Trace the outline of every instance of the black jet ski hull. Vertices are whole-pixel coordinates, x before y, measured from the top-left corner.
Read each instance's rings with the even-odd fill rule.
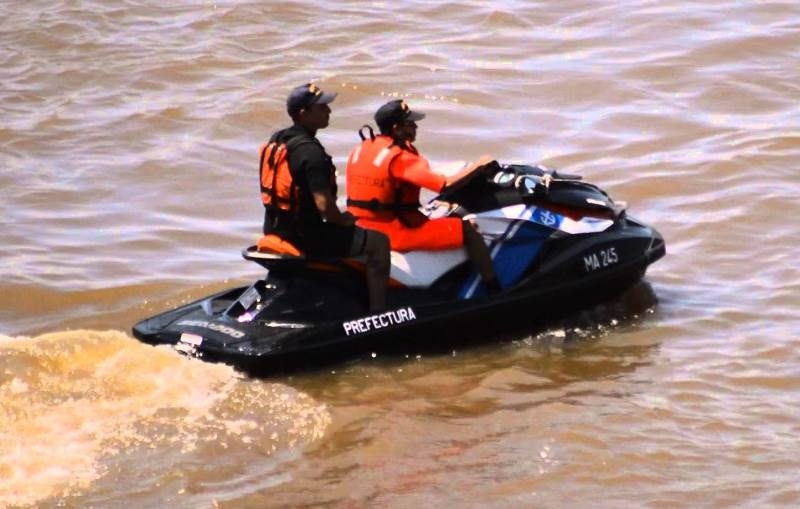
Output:
[[[430,202],[429,217],[469,217],[477,222],[493,258],[498,279],[505,288],[500,294],[489,295],[465,258],[464,251],[395,253],[391,272],[400,284],[389,292],[387,312],[364,314],[366,294],[363,274],[344,260],[312,260],[300,255],[285,255],[275,249],[247,248],[242,255],[267,269],[268,276],[250,286],[229,290],[140,322],[133,327],[134,336],[148,343],[173,345],[185,353],[227,363],[252,374],[265,374],[313,366],[362,353],[393,351],[403,353],[444,349],[467,341],[496,338],[515,330],[534,328],[556,317],[613,297],[643,278],[648,266],[666,253],[663,238],[653,229],[627,216],[624,204],[614,202],[602,189],[573,177],[539,167],[490,163],[476,169]]]
[[[496,337],[543,323],[551,319],[609,299],[633,285],[643,277],[649,265],[665,254],[664,239],[654,230],[632,222],[633,234],[623,229],[605,234],[575,238],[555,256],[546,258],[551,267],[542,267],[517,287],[495,296],[466,300],[437,300],[424,292],[405,294],[397,306],[384,313],[370,314],[356,313],[344,318],[305,323],[295,320],[282,320],[279,315],[242,323],[230,317],[230,310],[251,287],[242,287],[222,292],[138,323],[133,329],[134,336],[147,343],[176,345],[180,350],[207,360],[226,363],[250,374],[263,375],[313,367],[371,352],[415,353],[419,351],[443,351],[459,344]]]

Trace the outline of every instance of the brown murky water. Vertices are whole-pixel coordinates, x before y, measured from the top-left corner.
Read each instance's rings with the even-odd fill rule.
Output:
[[[167,8],[154,1],[61,1],[0,2],[0,334],[0,506],[79,507],[646,507],[797,507],[800,503],[800,172],[800,4],[794,1],[710,1],[418,2],[186,2]],[[429,115],[420,125],[419,146],[436,164],[492,152],[501,160],[539,162],[585,176],[629,204],[632,214],[658,227],[668,242],[668,256],[653,267],[644,283],[618,301],[513,339],[442,355],[368,359],[316,373],[269,380],[246,380],[226,366],[206,364],[136,342],[128,333],[135,320],[260,274],[238,255],[259,234],[261,210],[256,180],[256,147],[272,130],[287,123],[283,102],[288,89],[310,79],[339,92],[331,127],[320,134],[339,164],[356,139],[355,131],[388,96],[398,94]]]

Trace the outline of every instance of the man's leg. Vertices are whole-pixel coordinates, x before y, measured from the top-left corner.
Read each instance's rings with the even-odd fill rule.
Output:
[[[365,255],[366,259],[365,276],[369,298],[369,310],[376,310],[385,309],[386,303],[386,289],[388,285],[391,264],[389,239],[385,234],[351,225],[347,226],[325,223],[322,228],[317,229],[306,234],[302,248],[305,252],[320,256],[349,258]]]
[[[481,279],[491,293],[501,290],[500,285],[495,272],[489,251],[480,234],[472,224],[467,221],[463,221],[464,245],[470,260],[481,275]]]
[[[376,311],[385,309],[386,305],[386,292],[391,269],[390,254],[390,245],[388,237],[382,233],[371,230],[365,230],[366,236],[363,251],[367,258],[366,263],[366,279],[369,297],[369,305],[370,311]]]

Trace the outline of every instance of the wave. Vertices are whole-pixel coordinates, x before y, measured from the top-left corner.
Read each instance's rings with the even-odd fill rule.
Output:
[[[197,461],[196,455],[215,458],[208,450],[238,451],[239,456],[254,452],[262,459],[322,437],[331,420],[328,410],[309,396],[285,385],[245,379],[230,367],[183,357],[169,348],[147,346],[119,331],[76,330],[51,333],[33,337],[0,337],[0,430],[0,505],[28,505],[52,497],[77,496],[89,486],[105,477],[138,475],[158,480],[163,468],[187,465]],[[141,459],[154,449],[172,457],[143,468]],[[122,471],[111,466],[130,465]]]

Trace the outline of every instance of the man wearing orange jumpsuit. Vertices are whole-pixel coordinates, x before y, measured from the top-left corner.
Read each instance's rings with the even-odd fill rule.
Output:
[[[362,144],[353,149],[348,158],[346,171],[348,202],[348,211],[356,217],[360,227],[381,232],[388,236],[392,250],[404,252],[414,250],[446,250],[464,246],[470,259],[478,270],[484,283],[490,291],[498,290],[499,286],[490,255],[482,237],[471,223],[456,217],[430,219],[418,210],[421,187],[440,193],[450,183],[446,177],[431,170],[429,162],[421,155],[413,144],[416,138],[417,122],[425,117],[424,113],[412,111],[403,100],[393,100],[378,108],[374,118],[380,130],[380,135],[367,137]]]

